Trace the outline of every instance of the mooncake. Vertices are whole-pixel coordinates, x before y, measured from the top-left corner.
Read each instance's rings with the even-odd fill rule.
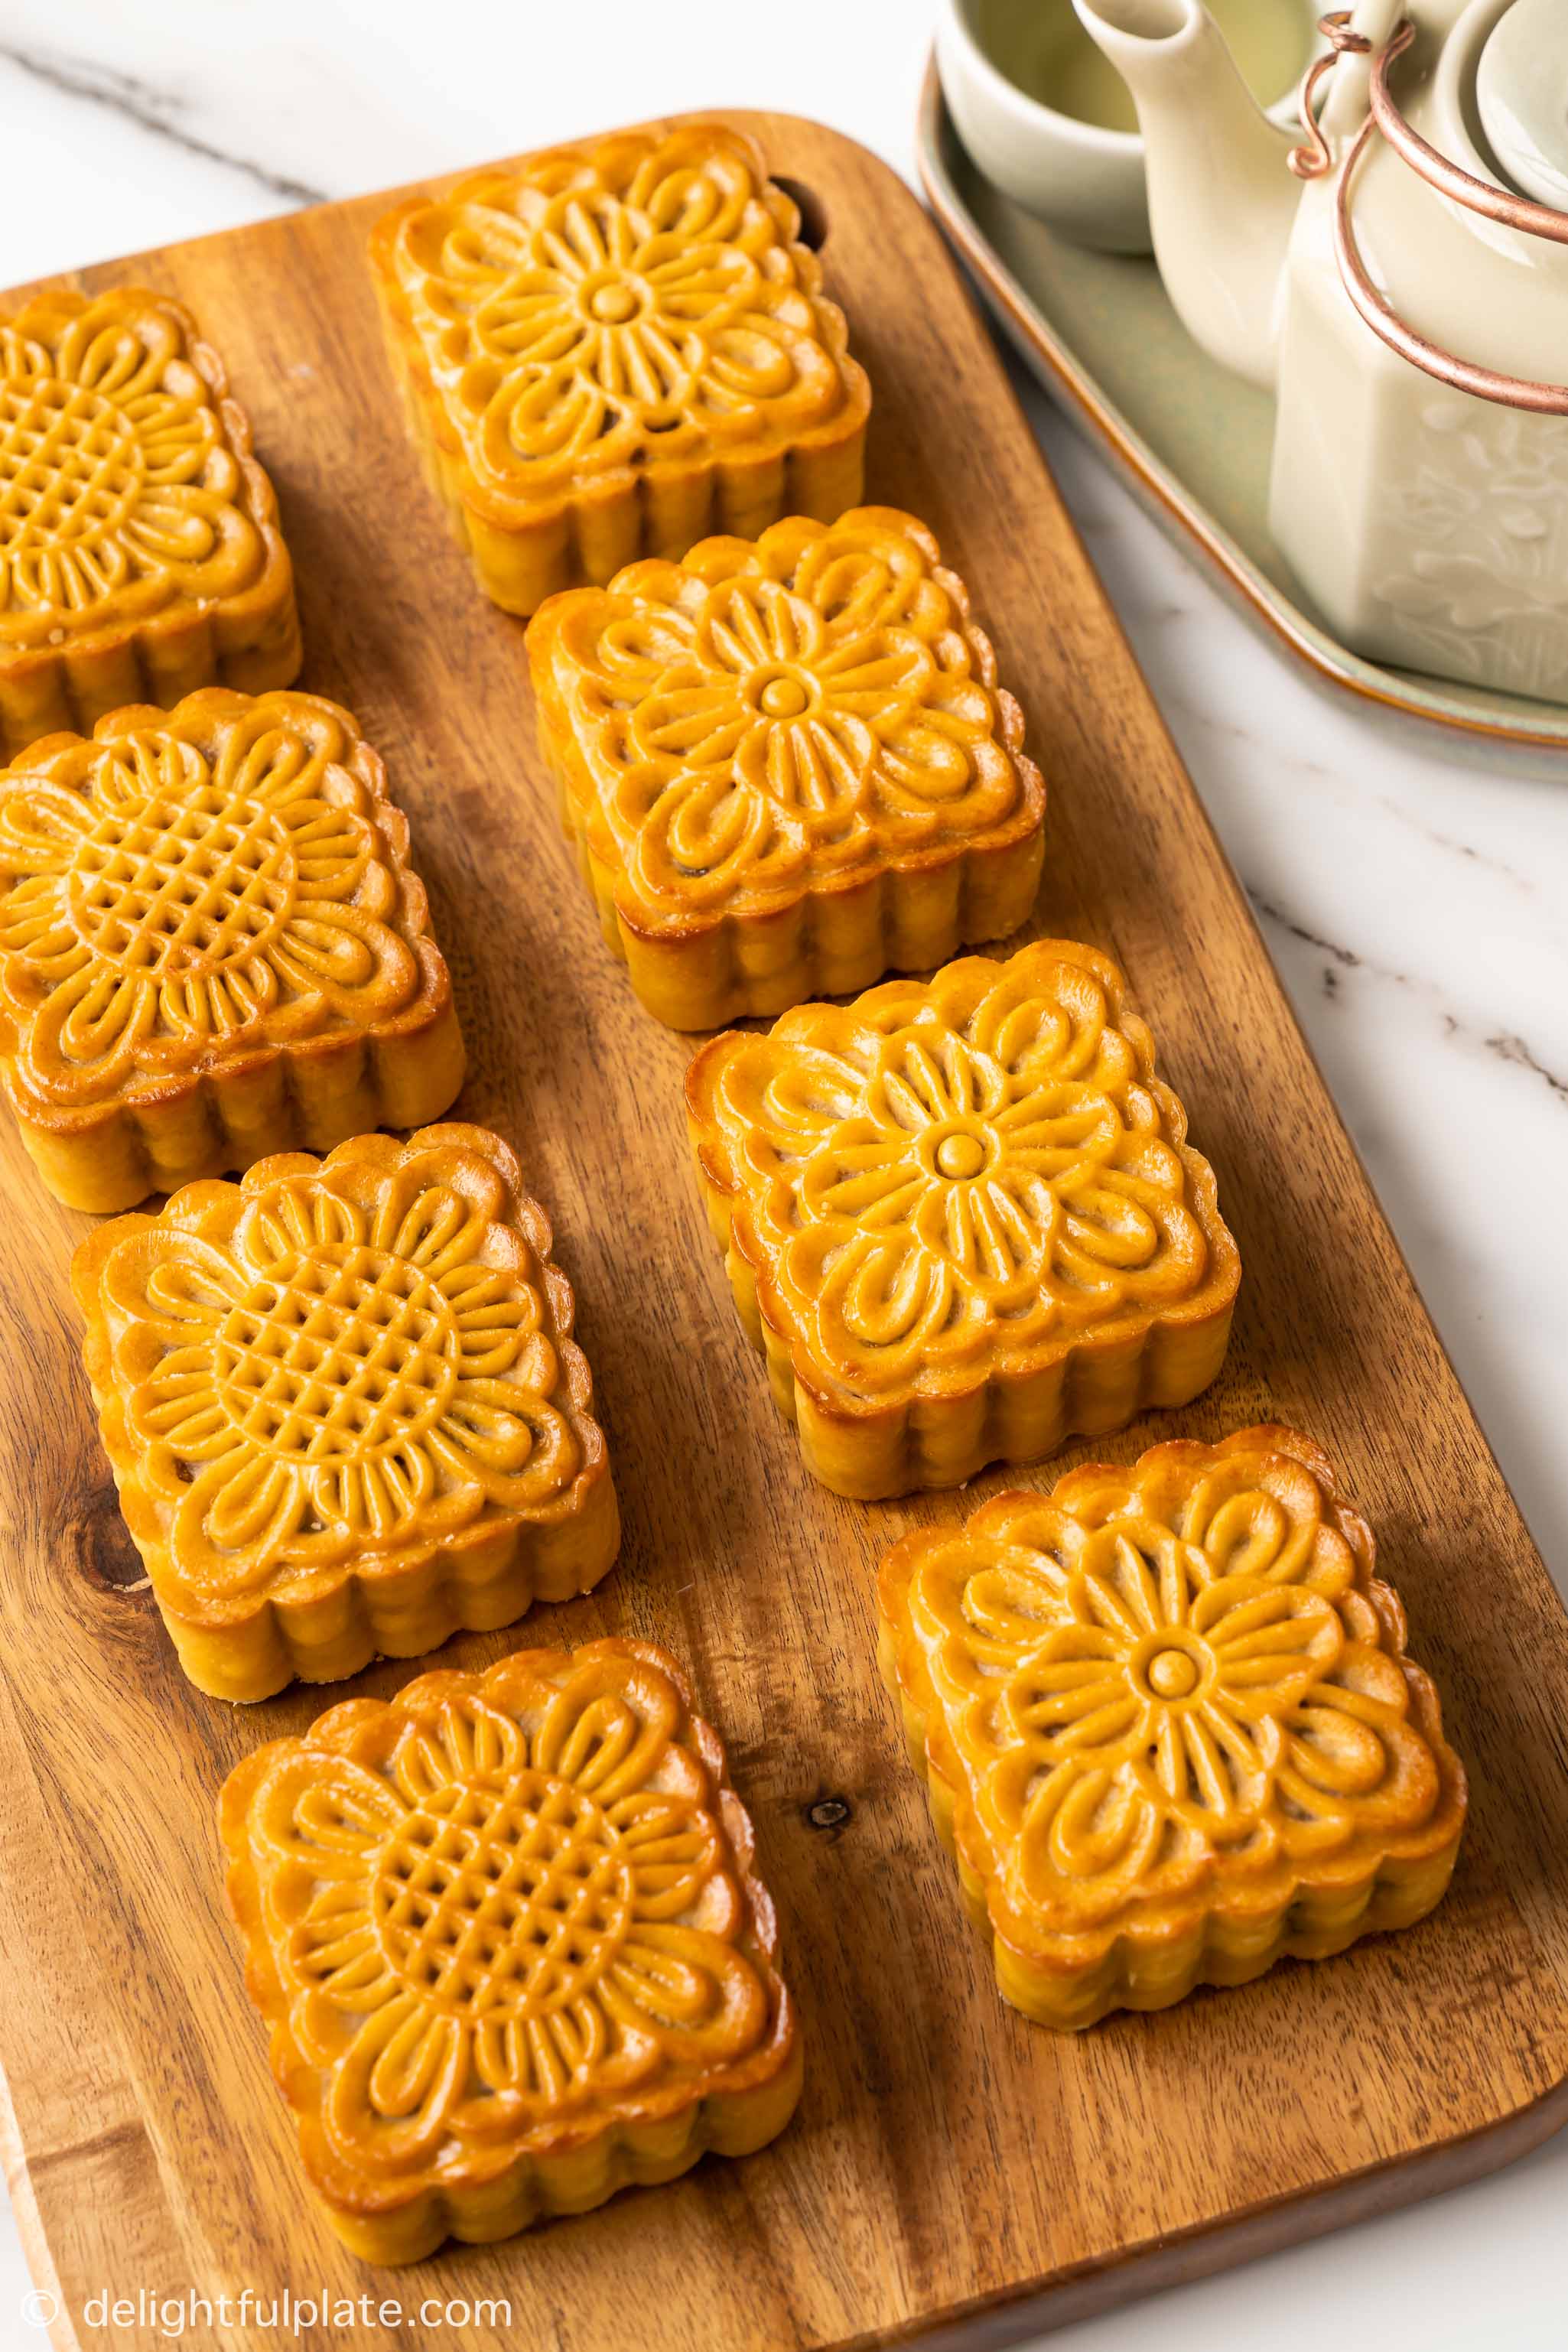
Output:
[[[789,1012],[767,1034],[726,1033],[701,1048],[686,1081],[689,1128],[710,1215],[747,1334],[764,1353],[774,1401],[796,1427],[807,1468],[837,1492],[866,1500],[964,1482],[990,1462],[1037,1460],[1072,1436],[1118,1429],[1148,1406],[1185,1403],[1217,1375],[1240,1278],[1237,1250],[1218,1212],[1214,1171],[1187,1143],[1184,1106],[1154,1075],[1154,1044],[1111,961],[1087,946],[1046,940],[1002,961],[966,957],[925,981],[889,982],[845,1007],[812,1003]]]
[[[426,894],[410,864],[407,820],[388,797],[384,765],[344,709],[311,696],[204,689],[166,713],[142,705],[104,716],[90,739],[62,733],[37,741],[0,776],[0,1075],[25,1141],[52,1193],[73,1208],[103,1212],[301,1144],[319,1150],[374,1125],[420,1126],[448,1108],[462,1083],[464,1056],[447,967],[429,929]]]
[[[71,1278],[86,1325],[84,1358],[123,1511],[185,1673],[205,1693],[233,1701],[262,1699],[295,1678],[329,1682],[360,1671],[374,1655],[421,1655],[460,1629],[489,1630],[594,1586],[611,1566],[620,1540],[616,1499],[587,1363],[573,1339],[574,1290],[552,1257],[552,1230],[505,1144],[483,1129],[457,1124],[426,1128],[405,1144],[377,1134],[345,1141],[324,1160],[283,1153],[256,1163],[239,1184],[210,1181],[183,1188],[158,1215],[133,1214],[100,1226],[77,1248]]]
[[[703,1028],[867,986],[889,969],[931,969],[972,942],[1002,939],[1029,917],[1041,875],[1046,787],[1023,749],[1023,714],[999,684],[992,645],[970,619],[969,597],[923,524],[897,509],[864,507],[826,525],[795,516],[755,541],[712,538],[680,562],[640,562],[602,589],[572,591],[543,606],[527,632],[543,751],[610,948],[627,961],[633,987],[648,1011],[678,1029]]]
[[[1287,1958],[1322,1960],[1369,1933],[1408,1927],[1436,1906],[1450,1879],[1467,1812],[1466,1776],[1444,1735],[1431,1680],[1405,1654],[1406,1619],[1396,1594],[1375,1575],[1372,1531],[1336,1493],[1333,1470],[1313,1442],[1287,1428],[1262,1425],[1211,1444],[1166,1443],[1124,1468],[1097,1462],[1068,1474],[1047,1493],[1008,1492],[989,1501],[961,1528],[922,1529],[892,1550],[879,1577],[880,1659],[971,1914],[990,1938],[1001,1992],[1030,2018],[1064,2031],[1090,2026],[1112,2010],[1164,2008],[1203,1984],[1237,1986]]]
[[[0,325],[0,743],[7,757],[55,730],[89,730],[103,713],[142,699],[165,705],[214,682],[255,694],[291,684],[302,658],[290,564],[268,476],[252,455],[249,420],[229,393],[222,362],[179,303],[142,289],[120,289],[91,299],[59,290],[38,295]]]
[[[296,2121],[306,2178],[332,2227],[355,2253],[376,2263],[418,2260],[448,2237],[491,2242],[552,2214],[584,2212],[627,2185],[668,2181],[707,2152],[745,2156],[777,2136],[799,2095],[802,2056],[770,1898],[754,1873],[752,1832],[715,1732],[697,1715],[676,1661],[648,1643],[608,1639],[575,1651],[523,1651],[480,1675],[426,1673],[388,1704],[363,1699],[334,1706],[305,1736],[264,1746],[230,1775],[219,1805],[230,1906],[245,1942],[247,1990],[269,2029],[272,2070]]]
[[[412,197],[378,223],[370,251],[392,362],[404,388],[415,438],[486,594],[509,612],[530,614],[554,590],[610,577],[641,554],[677,556],[715,528],[753,535],[786,511],[831,518],[859,498],[869,384],[847,352],[843,314],[822,295],[818,261],[798,239],[799,215],[751,139],[717,122],[630,133],[541,153],[465,180],[443,198]]]

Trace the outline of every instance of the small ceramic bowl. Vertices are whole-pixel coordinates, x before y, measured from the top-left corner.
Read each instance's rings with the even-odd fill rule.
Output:
[[[996,26],[1006,24],[1009,11],[1058,9],[1070,16],[1072,0],[943,0],[936,37],[936,62],[946,101],[963,142],[984,175],[1026,210],[1076,244],[1110,252],[1146,253],[1152,249],[1142,140],[1139,133],[1106,129],[1058,111],[1027,94],[1002,70],[990,53]],[[1267,109],[1271,118],[1287,129],[1297,125],[1297,82]],[[1300,0],[1307,55],[1322,47],[1315,29],[1323,0]]]

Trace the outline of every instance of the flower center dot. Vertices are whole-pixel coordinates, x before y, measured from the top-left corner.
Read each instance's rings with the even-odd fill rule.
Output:
[[[1185,1651],[1173,1648],[1157,1654],[1149,1664],[1147,1677],[1151,1688],[1160,1696],[1173,1699],[1188,1696],[1196,1685],[1199,1677],[1198,1665]]]
[[[986,1159],[984,1147],[978,1138],[967,1133],[955,1133],[945,1138],[937,1150],[936,1163],[942,1174],[955,1181],[972,1180],[980,1173]]]
[[[763,688],[759,698],[761,709],[768,716],[776,719],[789,719],[801,715],[807,706],[808,697],[805,688],[796,679],[780,677],[770,681]]]
[[[633,289],[623,284],[608,284],[597,289],[592,297],[590,305],[594,317],[605,324],[621,324],[628,320],[637,310],[637,300]]]

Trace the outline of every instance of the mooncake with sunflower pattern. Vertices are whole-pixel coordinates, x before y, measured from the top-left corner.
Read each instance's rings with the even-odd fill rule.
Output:
[[[7,757],[56,730],[89,730],[103,713],[142,699],[167,705],[210,683],[255,693],[291,684],[301,659],[291,568],[269,479],[253,456],[249,420],[229,394],[223,364],[181,305],[144,289],[121,289],[89,299],[65,290],[42,293],[0,324],[0,743]]]
[[[333,2228],[357,2255],[384,2263],[418,2260],[447,2238],[495,2241],[552,2214],[584,2212],[627,2185],[667,2182],[708,2153],[750,2155],[784,2128],[797,2103],[803,2062],[791,1999],[780,1973],[774,1907],[755,1873],[752,1823],[731,1786],[720,1738],[697,1714],[676,1661],[647,1643],[610,1640],[574,1651],[523,1651],[480,1675],[426,1673],[389,1703],[350,1700],[322,1716],[306,1736],[265,1746],[231,1774],[219,1806],[230,1906],[245,1941],[248,1991],[270,2031],[272,2071],[295,2118],[307,2179]]]
[[[186,1675],[205,1693],[235,1702],[262,1699],[294,1679],[331,1681],[357,1672],[377,1655],[418,1656],[461,1630],[489,1630],[591,1588],[610,1568],[620,1541],[616,1497],[586,1360],[574,1339],[574,1294],[552,1255],[552,1228],[501,1139],[472,1125],[426,1128],[405,1144],[380,1135],[352,1139],[323,1159],[284,1153],[258,1162],[238,1184],[213,1181],[183,1188],[156,1216],[134,1214],[101,1225],[77,1248],[71,1278],[86,1324],[85,1361],[124,1514]]]
[[[799,214],[750,137],[713,123],[626,133],[541,153],[464,181],[443,198],[412,197],[377,224],[370,253],[391,356],[425,464],[488,596],[510,613],[530,614],[553,591],[610,577],[642,554],[676,556],[715,528],[752,535],[787,511],[831,518],[860,497],[869,383],[848,352],[844,316],[823,294],[819,263],[799,238]]]
[[[1123,1468],[1096,1462],[1068,1475],[1048,1493],[1005,1493],[956,1528],[921,1530],[889,1555],[879,1579],[880,1660],[970,1912],[991,1941],[1001,1992],[1030,2018],[1063,2031],[1089,2027],[1114,2009],[1158,2010],[1204,1984],[1237,1986],[1288,1957],[1320,1961],[1370,1933],[1410,1927],[1437,1905],[1452,1874],[1466,1815],[1468,1790],[1428,1675],[1406,1655],[1406,1620],[1397,1595],[1375,1575],[1374,1540],[1315,1443],[1270,1424],[1237,1433],[1217,1444],[1166,1443]]]
[[[968,944],[1006,937],[1031,914],[1042,867],[1046,785],[1024,748],[1023,713],[999,682],[993,646],[971,619],[968,594],[921,521],[895,509],[858,508],[829,524],[791,517],[752,541],[726,537],[702,541],[679,564],[651,560],[628,568],[605,589],[574,591],[546,604],[527,632],[544,753],[610,948],[624,959],[643,1005],[675,1028],[698,1029],[865,987],[889,970],[929,970]]]
[[[746,1332],[765,1355],[771,1387],[815,1476],[841,1494],[868,1500],[964,1482],[990,1462],[1037,1460],[1073,1436],[1121,1428],[1144,1408],[1188,1402],[1221,1369],[1241,1274],[1237,1249],[1220,1215],[1213,1169],[1187,1142],[1184,1107],[1155,1074],[1154,1043],[1111,960],[1082,944],[1046,940],[1002,961],[970,956],[925,981],[889,982],[845,1007],[816,1003],[792,1010],[766,1034],[725,1033],[698,1053],[686,1081],[689,1128],[706,1201]]]
[[[142,705],[105,715],[89,739],[64,733],[39,740],[0,775],[0,1076],[26,1146],[54,1195],[74,1208],[107,1212],[296,1145],[321,1150],[369,1127],[422,1125],[447,1108],[460,1087],[465,1060],[447,965],[430,932],[426,892],[410,863],[408,823],[389,797],[384,765],[346,710],[320,698],[286,691],[255,698],[208,688],[165,712]]]

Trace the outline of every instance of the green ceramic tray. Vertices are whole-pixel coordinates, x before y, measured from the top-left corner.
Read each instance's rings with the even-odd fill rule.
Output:
[[[919,161],[928,201],[996,319],[1047,390],[1102,451],[1169,536],[1205,564],[1243,612],[1330,688],[1361,698],[1367,712],[1406,730],[1416,727],[1426,746],[1476,763],[1568,776],[1568,708],[1381,667],[1352,652],[1332,636],[1286,566],[1267,529],[1268,482],[1274,406],[1268,395],[1213,362],[1180,325],[1152,260],[1100,254],[1066,244],[985,182],[962,146],[948,115],[933,63],[927,76],[920,121]]]

